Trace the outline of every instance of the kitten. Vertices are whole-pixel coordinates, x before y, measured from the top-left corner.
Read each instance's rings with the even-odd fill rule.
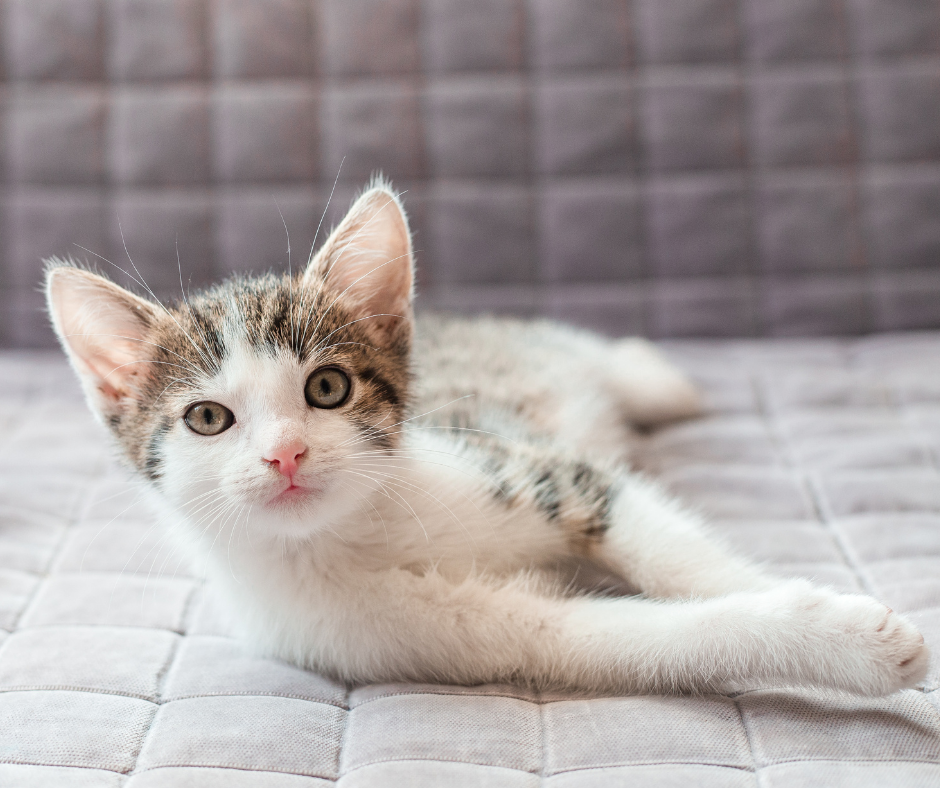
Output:
[[[697,395],[686,379],[639,339],[613,342],[551,324],[492,320],[412,319],[412,245],[403,209],[388,185],[377,181],[358,199],[301,276],[236,277],[169,308],[139,297],[86,270],[53,260],[46,289],[53,323],[95,414],[108,427],[123,455],[155,491],[193,557],[207,557],[208,580],[236,617],[247,641],[262,652],[352,682],[408,680],[471,683],[518,681],[536,685],[619,692],[728,691],[775,685],[818,685],[874,696],[912,686],[925,675],[929,653],[913,624],[870,597],[834,593],[801,580],[777,580],[722,548],[693,514],[622,464],[633,426],[696,413]],[[588,559],[643,594],[617,597],[573,591],[558,580],[555,569],[569,559]]]

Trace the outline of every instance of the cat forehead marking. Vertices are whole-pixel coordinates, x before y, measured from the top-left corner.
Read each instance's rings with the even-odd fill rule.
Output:
[[[250,347],[273,356],[281,355],[285,351],[304,361],[324,338],[344,334],[345,312],[341,304],[326,299],[319,287],[301,284],[287,277],[268,274],[252,278],[233,278],[195,296],[188,302],[180,303],[174,311],[175,320],[165,322],[156,341],[172,354],[180,356],[210,374],[216,373],[218,365],[236,349]]]
[[[226,338],[229,350],[221,364],[219,374],[212,383],[224,393],[261,408],[271,415],[306,410],[303,387],[307,364],[289,349],[282,347],[270,348],[247,342],[243,334]]]

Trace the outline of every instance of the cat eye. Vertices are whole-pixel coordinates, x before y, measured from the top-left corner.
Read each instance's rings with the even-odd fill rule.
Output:
[[[304,391],[306,402],[312,407],[327,409],[338,407],[346,401],[350,391],[350,379],[343,371],[334,367],[325,367],[315,371],[308,377]]]
[[[194,404],[185,412],[184,421],[190,429],[200,435],[209,436],[217,435],[231,427],[235,420],[234,415],[229,409],[218,403],[206,401]]]

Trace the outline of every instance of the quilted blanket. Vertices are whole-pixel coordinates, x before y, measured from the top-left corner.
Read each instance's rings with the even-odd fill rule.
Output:
[[[419,256],[421,300],[440,309],[550,316],[614,334],[639,333],[655,337],[843,335],[940,326],[940,0],[172,0],[0,0],[0,346],[53,347],[37,290],[44,256],[71,254],[118,273],[96,255],[125,265],[125,248],[155,293],[178,296],[181,278],[201,287],[234,271],[286,269],[286,224],[295,262],[309,249],[335,180],[339,178],[325,226],[336,220],[373,171],[381,168],[405,194]]]
[[[211,598],[173,549],[126,474],[112,462],[103,434],[87,413],[68,369],[58,355],[6,353],[0,364],[0,785],[61,787],[254,786],[297,788],[375,786],[464,786],[582,788],[593,786],[934,786],[940,782],[940,672],[934,667],[923,687],[875,700],[781,688],[726,697],[602,697],[531,693],[513,686],[423,686],[403,684],[347,687],[281,663],[251,657],[227,634]],[[710,405],[707,416],[644,437],[636,462],[689,502],[710,514],[715,528],[742,551],[767,562],[776,571],[872,594],[915,619],[938,654],[940,646],[940,333],[845,340],[755,341],[670,344],[666,350],[701,382]]]

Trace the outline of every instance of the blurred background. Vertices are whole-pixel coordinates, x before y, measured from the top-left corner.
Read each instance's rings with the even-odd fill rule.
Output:
[[[405,191],[420,265],[420,306],[558,317],[613,334],[638,333],[654,337],[817,335],[940,327],[940,0],[0,0],[0,344],[11,348],[52,345],[37,289],[42,257],[54,254],[127,265],[125,249],[160,296],[179,295],[178,249],[184,284],[203,285],[234,271],[287,267],[286,222],[295,266],[305,261],[320,216],[334,223],[372,172],[380,169]]]

